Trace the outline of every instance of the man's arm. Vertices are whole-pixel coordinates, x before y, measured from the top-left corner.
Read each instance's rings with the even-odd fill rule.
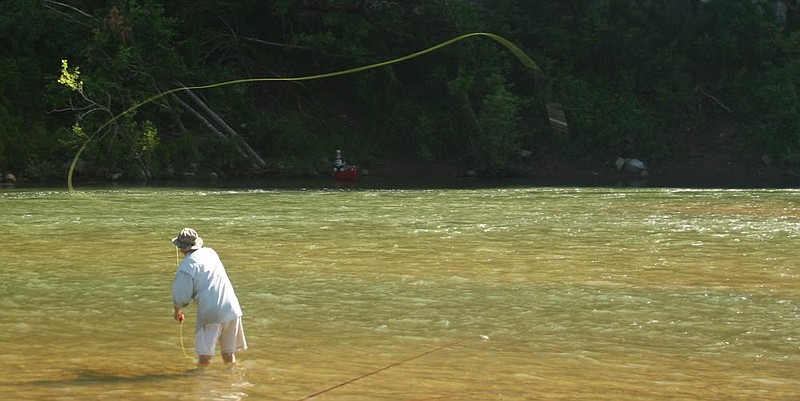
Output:
[[[193,279],[189,274],[180,271],[176,273],[173,285],[172,295],[174,307],[174,319],[182,323],[185,319],[183,309],[191,302],[193,293]]]

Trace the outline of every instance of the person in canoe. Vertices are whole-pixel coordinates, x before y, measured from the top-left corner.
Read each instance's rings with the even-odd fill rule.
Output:
[[[347,169],[347,165],[341,151],[337,149],[335,152],[335,156],[333,160],[333,171],[334,173],[341,172]]]
[[[338,180],[343,180],[350,181],[355,180],[358,175],[357,167],[353,165],[347,163],[342,155],[341,150],[336,150],[335,156],[332,162],[333,166],[332,178]]]

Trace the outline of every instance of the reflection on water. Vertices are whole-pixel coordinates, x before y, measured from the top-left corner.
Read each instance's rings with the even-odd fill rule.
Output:
[[[795,190],[712,190],[521,188],[442,190],[201,190],[141,188],[87,191],[72,195],[61,191],[3,190],[0,195],[4,224],[0,226],[0,317],[0,389],[6,399],[233,400],[246,398],[278,400],[351,400],[682,399],[784,400],[800,397],[800,313],[798,306],[800,207]],[[169,238],[183,226],[193,226],[223,258],[243,306],[249,346],[233,369],[222,364],[218,354],[211,368],[199,371],[182,353],[179,326],[173,321],[169,293],[176,260]],[[182,340],[191,348],[191,333]]]

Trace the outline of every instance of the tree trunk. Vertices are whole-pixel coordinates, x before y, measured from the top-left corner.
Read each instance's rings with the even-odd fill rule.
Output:
[[[225,140],[229,140],[229,138],[209,121],[205,116],[185,102],[176,96],[176,100],[181,106],[192,114],[204,125],[213,133],[219,137]],[[246,159],[250,159],[249,155],[240,147],[238,143],[234,143],[235,146],[240,155]],[[254,162],[254,166],[258,167],[262,167],[264,166],[259,166]]]
[[[185,92],[220,128],[232,138],[238,150],[258,168],[264,168],[266,165],[265,161],[249,146],[243,138],[209,107],[197,96],[193,92],[187,88]],[[204,120],[204,124],[213,129],[225,138],[225,134],[216,128],[212,123],[207,120],[197,111],[189,107],[195,115]],[[185,107],[189,106],[184,103]]]

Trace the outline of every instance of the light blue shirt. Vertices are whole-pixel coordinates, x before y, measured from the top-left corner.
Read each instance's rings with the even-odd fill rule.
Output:
[[[174,305],[184,308],[194,299],[197,305],[197,316],[196,331],[210,323],[224,323],[242,316],[242,311],[237,297],[223,265],[217,253],[212,248],[201,248],[186,255],[178,267],[174,278],[172,294]]]

